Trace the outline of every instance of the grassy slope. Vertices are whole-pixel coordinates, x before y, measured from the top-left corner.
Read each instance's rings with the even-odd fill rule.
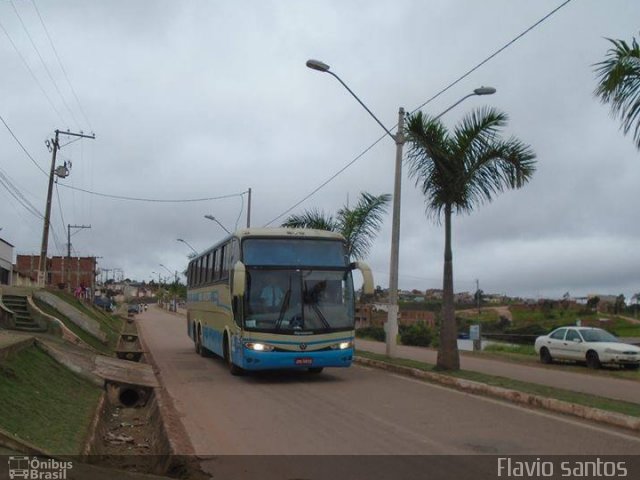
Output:
[[[107,335],[107,346],[77,326],[66,317],[56,310],[42,302],[36,300],[37,306],[43,311],[60,319],[71,331],[77,335],[84,341],[99,351],[108,354],[113,352],[116,346],[123,323],[123,321],[120,317],[106,313],[99,309],[88,306],[71,295],[65,292],[59,291],[51,291],[51,293],[57,296],[86,315],[98,321],[101,329]]]
[[[571,403],[592,407],[633,416],[640,417],[640,404],[621,401],[544,386],[476,372],[461,370],[454,372],[447,372],[435,371],[434,366],[413,360],[390,358],[384,355],[358,350],[357,355],[368,358],[436,373],[479,382],[491,385],[565,401]]]
[[[0,427],[16,436],[50,452],[58,454],[79,454],[83,441],[102,390],[76,375],[55,361],[36,347],[30,347],[19,352],[14,356],[0,364],[0,396],[2,403],[0,410]]]

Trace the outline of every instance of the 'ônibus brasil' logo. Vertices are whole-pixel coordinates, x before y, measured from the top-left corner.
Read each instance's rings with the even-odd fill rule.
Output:
[[[21,478],[27,480],[63,480],[67,479],[67,471],[73,468],[71,461],[61,461],[49,458],[45,459],[41,459],[37,457],[19,456],[10,456],[8,460],[9,472],[10,479]]]

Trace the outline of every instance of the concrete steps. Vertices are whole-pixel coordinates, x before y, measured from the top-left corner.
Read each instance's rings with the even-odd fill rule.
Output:
[[[41,327],[31,316],[28,309],[27,298],[26,296],[11,295],[2,295],[2,303],[14,314],[15,325],[14,329],[16,330],[32,332],[41,332],[47,330]]]

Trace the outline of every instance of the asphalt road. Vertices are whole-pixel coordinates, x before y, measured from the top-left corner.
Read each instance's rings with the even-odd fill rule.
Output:
[[[391,455],[458,454],[538,455],[543,454],[629,455],[640,453],[640,436],[564,417],[527,409],[486,398],[474,396],[374,369],[357,366],[347,369],[329,369],[319,375],[291,372],[254,374],[242,377],[232,377],[219,358],[201,358],[195,354],[192,342],[186,334],[185,317],[152,308],[138,317],[140,332],[159,369],[161,380],[170,395],[197,455],[280,455],[387,454]]]
[[[584,374],[562,370],[566,365],[532,366],[497,360],[478,358],[473,356],[461,354],[460,361],[462,369],[474,371],[553,387],[636,403],[640,403],[640,382],[626,379],[609,378],[604,375],[594,375],[589,373],[586,368]],[[411,359],[435,365],[437,358],[437,351],[432,349],[406,346],[398,346],[398,357]],[[356,339],[356,348],[376,353],[385,354],[385,343]]]

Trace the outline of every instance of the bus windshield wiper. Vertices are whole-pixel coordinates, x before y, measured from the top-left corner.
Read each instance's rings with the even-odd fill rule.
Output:
[[[331,326],[324,315],[323,314],[317,304],[318,303],[311,303],[310,305],[311,307],[320,319],[327,330],[331,328]]]
[[[275,330],[279,330],[284,317],[285,313],[288,308],[289,303],[292,291],[291,287],[289,287],[284,296],[278,319],[275,326]]]

